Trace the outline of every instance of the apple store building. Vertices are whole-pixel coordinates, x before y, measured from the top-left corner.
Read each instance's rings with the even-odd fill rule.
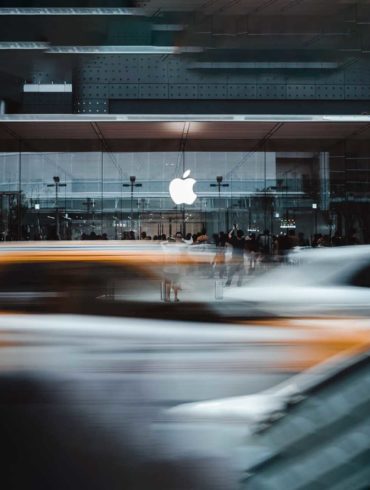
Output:
[[[63,239],[78,239],[85,234],[107,235],[109,239],[120,239],[126,236],[127,232],[134,231],[136,238],[144,233],[148,236],[171,235],[180,230],[192,234],[206,230],[209,234],[222,230],[228,230],[234,222],[245,230],[258,233],[267,228],[275,232],[282,226],[298,219],[306,230],[310,230],[310,213],[305,212],[311,205],[303,195],[301,178],[289,176],[289,169],[293,172],[299,158],[299,165],[310,170],[321,156],[312,154],[284,155],[257,152],[251,155],[240,152],[146,152],[124,153],[33,153],[23,152],[19,165],[17,153],[4,153],[0,155],[2,210],[1,234],[3,240],[16,239],[21,225],[22,239],[54,237],[57,224],[59,237]],[[277,176],[276,162],[284,161]],[[19,187],[19,175],[21,175],[21,195],[17,195]]]
[[[345,137],[355,129],[353,121],[328,122],[303,120],[298,122],[257,121],[216,123],[200,121],[140,123],[126,125],[116,122],[62,122],[8,121],[1,125],[0,180],[1,213],[0,236],[2,241],[55,239],[74,240],[99,237],[117,240],[128,238],[153,238],[174,235],[177,231],[194,234],[206,231],[209,236],[220,231],[228,231],[235,222],[247,233],[261,233],[266,229],[275,234],[285,233],[290,229],[309,238],[316,233],[332,235],[337,229],[344,235],[354,223],[363,231],[362,241],[368,241],[367,231],[370,227],[366,221],[370,202],[370,161],[366,147],[368,129],[352,141]],[[368,121],[356,121],[356,129],[368,127]]]

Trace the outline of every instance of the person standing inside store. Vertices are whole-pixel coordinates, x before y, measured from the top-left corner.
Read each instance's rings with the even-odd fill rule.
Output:
[[[237,274],[238,278],[237,286],[241,287],[244,273],[244,256],[246,245],[244,234],[242,230],[238,229],[238,225],[234,224],[232,229],[228,235],[228,242],[232,247],[232,257],[231,262],[229,268],[228,277],[225,286],[230,286],[234,275]]]

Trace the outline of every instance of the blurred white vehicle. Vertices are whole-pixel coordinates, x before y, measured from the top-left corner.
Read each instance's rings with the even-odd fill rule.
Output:
[[[258,314],[262,313],[281,316],[302,315],[306,314],[313,315],[334,315],[338,314],[357,315],[368,315],[370,311],[370,245],[354,246],[302,250],[293,253],[291,263],[281,265],[257,278],[244,287],[226,289],[224,295],[225,300],[239,301],[239,306],[244,305],[246,314],[250,312]]]

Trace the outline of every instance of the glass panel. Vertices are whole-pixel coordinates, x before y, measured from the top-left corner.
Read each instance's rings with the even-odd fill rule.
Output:
[[[41,153],[29,152],[0,154],[1,240],[10,240],[104,238],[114,239],[147,237],[156,238],[171,235],[180,230],[186,233],[212,235],[221,231],[228,231],[236,223],[247,234],[261,234],[266,228],[275,235],[300,233],[300,245],[339,233],[338,242],[351,240],[368,241],[369,224],[363,222],[370,213],[359,212],[370,203],[370,158],[346,154],[343,148],[334,148],[332,153],[214,152],[149,152],[123,153],[91,152]],[[183,177],[186,170],[195,181],[194,188],[197,198],[193,204],[177,204],[170,198],[169,185],[172,180]],[[361,236],[356,238],[352,228],[362,228]]]

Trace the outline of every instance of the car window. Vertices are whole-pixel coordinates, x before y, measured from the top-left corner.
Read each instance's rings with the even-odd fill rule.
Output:
[[[50,287],[48,283],[48,271],[47,264],[41,263],[17,263],[13,264],[9,264],[3,265],[0,269],[0,293],[34,292],[33,293],[44,291],[48,291]]]
[[[89,296],[103,294],[116,283],[125,284],[127,289],[131,289],[134,282],[138,284],[143,281],[147,280],[150,275],[140,268],[127,265],[92,262],[62,261],[49,262],[37,262],[5,264],[0,269],[0,294],[5,295],[9,293],[25,293],[34,294],[43,292],[48,293],[73,294],[77,293]]]

